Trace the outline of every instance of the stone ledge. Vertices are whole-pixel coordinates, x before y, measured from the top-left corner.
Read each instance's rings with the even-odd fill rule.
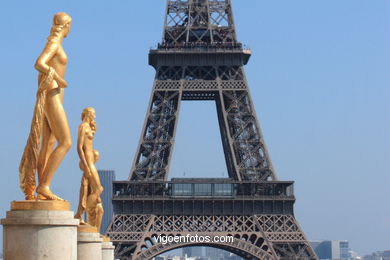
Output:
[[[83,232],[77,234],[77,240],[80,244],[80,242],[85,243],[102,243],[103,239],[101,238],[99,233],[91,232]]]
[[[74,219],[72,211],[66,211],[36,210],[16,210],[12,211],[7,211],[6,218],[1,220],[2,225],[29,225],[58,226],[78,226],[79,222],[79,219]]]
[[[102,250],[113,250],[115,247],[112,242],[109,242],[103,241],[102,246]]]
[[[79,225],[79,221],[75,219],[1,219],[0,224],[3,225],[36,225],[55,226],[77,226]]]

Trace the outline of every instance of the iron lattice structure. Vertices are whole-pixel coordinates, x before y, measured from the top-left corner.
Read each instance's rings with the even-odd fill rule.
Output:
[[[212,237],[226,235],[234,237],[233,243],[213,243],[195,244],[218,247],[230,251],[247,259],[317,259],[294,216],[293,207],[295,200],[293,193],[293,183],[278,181],[269,156],[254,109],[243,67],[248,62],[251,52],[237,40],[232,11],[231,0],[168,0],[167,4],[162,42],[149,52],[149,64],[156,69],[156,75],[145,121],[139,144],[128,181],[114,182],[114,217],[109,227],[107,234],[116,245],[116,257],[120,259],[150,259],[162,253],[175,248],[195,245],[191,243],[171,243],[163,244],[157,240],[158,236],[187,235],[202,235]],[[186,100],[214,100],[216,104],[223,148],[225,156],[229,178],[223,179],[175,179],[168,181],[169,166],[171,159],[181,102]]]

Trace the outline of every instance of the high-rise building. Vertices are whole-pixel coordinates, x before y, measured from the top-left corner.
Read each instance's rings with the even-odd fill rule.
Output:
[[[206,255],[212,259],[214,260],[214,259],[216,260],[221,259],[221,254],[223,250],[222,250],[218,248],[211,247],[207,247],[205,248],[206,252]]]
[[[195,246],[191,247],[187,247],[183,248],[183,256],[187,255],[189,257],[201,257],[205,256],[205,248],[201,246]]]
[[[103,186],[104,190],[102,194],[101,195],[104,211],[100,233],[104,234],[106,231],[111,221],[113,214],[112,198],[113,192],[113,188],[112,184],[115,179],[115,171],[111,170],[98,170],[99,178],[100,176],[101,185]]]
[[[345,240],[320,240],[318,241],[311,241],[310,243],[315,252],[319,258],[319,259],[324,260],[328,260],[332,259],[336,260],[346,260],[351,258],[350,253],[349,242]]]
[[[340,258],[341,259],[349,259],[350,257],[350,251],[351,251],[349,247],[349,242],[347,241],[334,241],[335,246],[334,247],[339,249],[336,256]],[[332,247],[333,249],[333,246]]]
[[[213,247],[205,247],[206,252],[206,256],[213,260],[223,260],[227,259],[232,260],[240,260],[244,259],[232,253],[222,249]]]

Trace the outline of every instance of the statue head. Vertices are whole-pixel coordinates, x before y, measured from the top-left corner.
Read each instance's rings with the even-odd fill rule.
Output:
[[[51,30],[51,34],[49,38],[50,39],[57,39],[62,35],[65,39],[69,33],[71,26],[72,18],[67,14],[63,12],[59,12],[54,15],[53,20],[53,24]]]
[[[84,122],[88,122],[90,125],[92,130],[95,131],[96,131],[96,124],[95,120],[96,114],[95,109],[91,107],[88,107],[84,109],[81,116],[81,120]]]
[[[82,112],[81,119],[82,121],[89,120],[94,120],[96,115],[95,109],[91,107],[89,107],[85,108]]]

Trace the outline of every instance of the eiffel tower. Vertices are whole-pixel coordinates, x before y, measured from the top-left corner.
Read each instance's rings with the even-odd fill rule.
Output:
[[[216,247],[232,252],[246,259],[318,259],[294,216],[293,207],[295,200],[292,181],[279,181],[274,170],[257,120],[243,66],[247,64],[251,54],[237,39],[232,10],[231,0],[167,0],[163,39],[149,54],[149,64],[155,68],[156,72],[148,110],[129,179],[125,181],[115,181],[113,198],[114,216],[107,233],[116,246],[115,254],[117,259],[151,259],[172,249],[189,246],[207,246]],[[173,149],[181,102],[188,100],[215,100],[222,142],[229,178],[177,178],[167,180]],[[208,236],[214,242],[180,240],[161,243],[160,236],[188,236]],[[230,236],[232,241],[225,243],[215,241],[216,236]]]

